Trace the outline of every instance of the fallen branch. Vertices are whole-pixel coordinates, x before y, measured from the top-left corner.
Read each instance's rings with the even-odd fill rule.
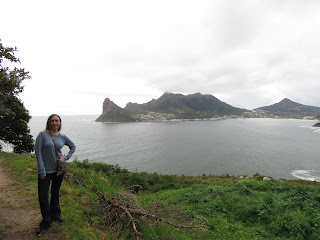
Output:
[[[134,218],[132,216],[130,211],[126,208],[120,204],[114,202],[110,199],[106,198],[102,192],[98,189],[91,178],[90,179],[94,187],[94,191],[102,198],[107,202],[113,205],[114,206],[119,208],[123,210],[129,218],[131,223],[132,223],[132,227],[136,236],[136,239],[138,240],[139,238],[140,233],[138,232],[136,227]]]
[[[126,208],[124,207],[120,204],[116,202],[109,198],[107,198],[103,196],[100,197],[103,197],[103,200],[110,204],[111,204],[114,206],[122,209],[129,213],[130,213],[130,215],[134,214],[147,217],[153,218],[157,220],[161,221],[178,228],[195,228],[204,227],[204,225],[198,226],[190,226],[177,224],[156,215],[150,214],[144,211],[143,211],[136,209]]]
[[[142,211],[137,209],[127,208],[109,198],[105,197],[105,194],[101,193],[101,192],[95,185],[91,178],[90,179],[95,188],[94,189],[102,199],[113,206],[121,209],[126,212],[132,222],[133,222],[132,214],[140,215],[141,216],[150,217],[155,219],[161,221],[178,228],[196,228],[205,227],[205,225],[197,226],[190,226],[177,224],[156,215],[150,214],[144,211]]]
[[[112,223],[111,225],[118,223],[125,214],[129,218],[129,222],[131,225],[136,238],[138,240],[141,235],[137,229],[136,221],[134,218],[135,214],[137,216],[145,217],[150,219],[154,219],[156,223],[159,222],[163,222],[174,227],[179,228],[198,228],[205,227],[205,225],[196,226],[184,225],[175,223],[154,214],[151,214],[143,210],[136,208],[136,203],[132,202],[132,194],[127,194],[125,193],[121,195],[121,201],[123,198],[128,198],[124,205],[113,199],[106,197],[107,193],[102,193],[96,186],[91,178],[92,185],[91,190],[95,192],[99,197],[100,202],[108,205],[103,209],[107,210],[108,214],[104,219],[109,218]],[[75,183],[84,187],[90,188],[76,179],[73,179]],[[121,212],[117,212],[117,208]]]

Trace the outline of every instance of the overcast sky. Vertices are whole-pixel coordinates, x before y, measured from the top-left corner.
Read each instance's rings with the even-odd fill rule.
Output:
[[[251,109],[276,103],[286,97],[299,103],[320,107],[320,1],[316,0],[145,0],[107,0],[75,1],[67,0],[59,1],[7,0],[1,2],[0,27],[0,37],[4,46],[18,48],[17,55],[22,63],[18,65],[29,71],[32,78],[24,81],[25,89],[20,97],[32,116],[45,115],[56,113],[63,115],[101,115],[103,100],[108,97],[122,108],[129,102],[145,103],[153,98],[157,99],[166,91],[175,93],[190,94],[197,93],[210,94],[235,107]]]

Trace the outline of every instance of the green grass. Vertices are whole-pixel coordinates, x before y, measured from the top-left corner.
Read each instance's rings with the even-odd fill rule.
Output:
[[[143,239],[295,239],[319,239],[320,233],[320,184],[316,182],[311,182],[299,180],[282,180],[262,181],[263,176],[257,174],[249,179],[240,179],[234,176],[201,176],[197,177],[166,175],[131,172],[116,166],[99,163],[90,163],[86,160],[68,164],[68,181],[64,181],[61,190],[61,205],[66,224],[62,225],[63,234],[70,239],[135,239],[134,235],[127,224],[122,228],[115,224],[110,228],[101,207],[98,203],[98,196],[93,190],[93,184],[110,199],[133,185],[139,185],[143,188],[135,194],[138,203],[142,208],[176,223],[191,225],[204,226],[197,228],[176,228],[167,224],[156,224],[142,219],[137,223]],[[17,179],[16,186],[20,188],[23,194],[35,195],[37,187],[36,159],[24,155],[0,153],[0,156],[6,159],[5,163],[10,166]]]

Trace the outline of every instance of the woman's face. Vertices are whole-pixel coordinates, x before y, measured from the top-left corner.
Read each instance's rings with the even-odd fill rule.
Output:
[[[50,125],[50,130],[55,132],[58,131],[61,124],[60,120],[58,116],[54,116],[51,118]]]

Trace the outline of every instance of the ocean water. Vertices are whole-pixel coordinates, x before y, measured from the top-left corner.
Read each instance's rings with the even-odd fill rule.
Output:
[[[232,119],[212,121],[200,121],[127,123],[98,123],[93,121],[99,116],[62,116],[62,133],[66,134],[76,144],[77,149],[72,159],[82,160],[87,159],[91,162],[104,162],[108,164],[115,164],[132,171],[166,174],[187,175],[197,176],[203,174],[210,175],[220,175],[224,174],[235,175],[247,174],[252,175],[258,173],[275,178],[315,180],[320,181],[320,150],[319,146],[320,134],[320,129],[311,127],[317,121],[303,120],[273,119]],[[33,117],[29,124],[34,139],[45,126],[47,117]],[[66,146],[64,152],[69,151]]]

